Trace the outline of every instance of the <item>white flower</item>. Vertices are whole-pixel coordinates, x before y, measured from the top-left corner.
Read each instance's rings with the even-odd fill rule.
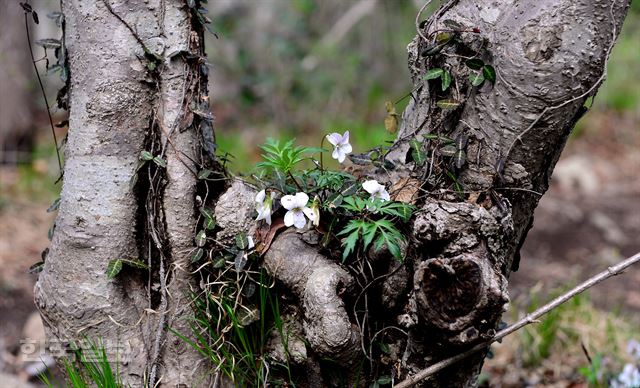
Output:
[[[281,202],[283,207],[288,210],[284,218],[284,222],[287,227],[294,225],[296,228],[301,229],[305,227],[306,223],[305,214],[310,220],[314,220],[314,213],[307,205],[309,199],[308,195],[302,192],[299,192],[294,195],[287,195],[281,198]]]
[[[362,185],[365,191],[367,191],[371,195],[371,199],[379,199],[383,201],[390,201],[390,196],[386,189],[384,185],[379,184],[376,180],[367,180]]]
[[[628,342],[627,347],[627,351],[630,356],[639,361],[640,361],[640,342],[634,339],[632,339]]]
[[[260,190],[262,191],[258,192],[255,198],[256,210],[258,212],[258,216],[255,221],[264,220],[268,223],[267,224],[271,225],[271,217],[273,200],[275,196],[274,192],[270,192],[270,197],[267,197],[265,190]]]
[[[611,387],[630,388],[640,387],[640,370],[634,365],[629,363],[625,365],[625,366],[622,372],[618,375],[617,379],[611,382]]]
[[[352,152],[352,147],[349,142],[349,131],[345,131],[344,135],[340,135],[339,133],[332,133],[326,136],[327,140],[335,147],[332,153],[332,157],[338,160],[341,164],[345,159],[346,155]]]

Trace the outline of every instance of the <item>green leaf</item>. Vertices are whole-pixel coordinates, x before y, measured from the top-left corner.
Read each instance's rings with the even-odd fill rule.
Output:
[[[436,102],[437,107],[441,108],[442,109],[454,109],[460,106],[460,102],[457,101],[452,99],[443,99],[445,100],[440,100]]]
[[[489,65],[485,65],[482,69],[483,74],[485,79],[493,83],[496,81],[496,72],[493,66]]]
[[[213,268],[218,269],[224,267],[224,266],[226,263],[225,257],[220,257],[213,262]]]
[[[484,82],[485,78],[482,72],[475,72],[470,74],[469,75],[469,80],[473,86],[478,86],[482,84]]]
[[[106,272],[108,278],[111,279],[115,278],[121,271],[122,269],[123,263],[121,259],[114,259],[109,261]]]
[[[213,172],[212,170],[206,169],[202,169],[198,174],[198,179],[201,180],[207,179]]]
[[[449,87],[451,83],[452,79],[451,75],[449,71],[444,71],[442,75],[442,81],[441,85],[442,87],[442,91],[446,91]]]
[[[48,213],[58,210],[60,205],[61,199],[60,197],[53,201],[53,203],[52,203],[46,211]]]
[[[152,159],[155,164],[159,166],[159,167],[166,168],[167,164],[167,163],[165,160],[158,156],[157,156]]]
[[[365,249],[370,245],[374,238],[377,230],[377,225],[371,222],[367,222],[363,224],[363,232],[362,230],[363,238],[363,249],[367,250]]]
[[[472,58],[466,61],[467,68],[468,67],[474,70],[479,70],[484,66],[484,62],[481,59],[477,58]]]
[[[118,259],[124,264],[128,266],[133,268],[144,269],[148,269],[148,265],[145,263],[137,259]]]
[[[244,250],[248,249],[249,244],[249,240],[246,234],[247,233],[241,233],[237,235],[236,234],[235,241],[236,245],[240,250]]]
[[[352,233],[344,239],[343,239],[342,243],[343,249],[344,247],[342,258],[343,263],[347,258],[355,249],[356,244],[359,237],[359,233],[357,231]]]
[[[422,150],[422,143],[418,141],[415,138],[410,141],[410,143],[412,150],[411,155],[416,165],[416,166],[421,167],[425,165],[427,156],[427,153]]]
[[[191,262],[194,263],[200,261],[203,256],[204,252],[205,251],[201,248],[198,248],[194,254],[191,259]]]
[[[206,230],[211,230],[215,229],[216,225],[216,219],[213,217],[205,217],[203,224]]]
[[[44,268],[44,261],[40,261],[30,266],[28,270],[28,273],[32,274],[41,272]]]
[[[381,385],[388,385],[392,383],[392,380],[390,376],[380,376],[382,377],[378,378],[376,382]]]
[[[204,230],[200,230],[197,234],[195,238],[195,240],[196,246],[201,248],[202,247],[205,245],[207,236],[206,237],[206,233]]]
[[[439,78],[444,72],[444,70],[440,68],[435,68],[428,70],[424,77],[422,78],[425,80],[429,80]]]
[[[140,154],[139,159],[145,161],[149,161],[153,159],[154,158],[152,154],[148,151],[144,150],[140,152]]]
[[[438,149],[438,151],[441,155],[445,156],[450,157],[454,156],[456,154],[457,150],[456,146],[452,145],[447,145]]]

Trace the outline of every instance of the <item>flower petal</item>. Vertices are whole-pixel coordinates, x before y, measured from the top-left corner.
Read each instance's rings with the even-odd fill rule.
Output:
[[[257,193],[257,194],[255,198],[255,202],[260,203],[264,202],[264,201],[266,194],[265,190],[264,189]]]
[[[390,201],[390,196],[386,189],[382,188],[378,194],[380,199],[384,201]]]
[[[289,227],[293,225],[294,223],[294,211],[290,210],[285,214],[284,218],[284,222],[285,226]]]
[[[271,212],[269,212],[271,211],[267,212],[264,218],[265,222],[269,225],[271,225]]]
[[[347,154],[351,153],[353,149],[352,148],[352,147],[348,142],[341,147],[341,151]]]
[[[281,198],[281,203],[284,208],[288,210],[290,210],[296,207],[295,204],[295,197],[292,195],[286,195]]]
[[[342,136],[338,133],[332,133],[326,136],[326,137],[329,142],[333,145],[335,146],[339,144],[341,142],[342,138]]]
[[[342,139],[342,144],[348,144],[349,142],[349,132],[348,130],[343,134]]]
[[[338,154],[338,158],[337,159],[339,163],[343,163],[345,159],[347,153],[342,151],[343,150],[337,149],[336,150]]]
[[[338,147],[336,147],[332,152],[332,158],[335,159],[339,159],[340,155],[340,152]]]
[[[362,183],[362,186],[364,190],[371,194],[373,194],[378,191],[380,186],[382,186],[376,181],[378,180],[369,180]]]
[[[295,210],[290,212],[292,213],[293,225],[298,229],[303,229],[306,225],[307,221],[303,212],[299,210],[295,211]]]
[[[308,195],[303,192],[299,192],[295,194],[294,205],[295,203],[295,208],[302,208],[306,206],[308,202],[309,198]]]
[[[302,210],[309,220],[314,221],[316,217],[313,210],[312,209],[308,207],[304,207]]]

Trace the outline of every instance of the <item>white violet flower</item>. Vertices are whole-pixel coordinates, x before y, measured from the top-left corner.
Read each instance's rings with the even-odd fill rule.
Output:
[[[379,199],[383,201],[390,201],[390,196],[386,189],[384,185],[379,184],[376,180],[369,180],[362,183],[362,187],[371,195],[371,199]]]
[[[640,387],[640,370],[634,365],[629,363],[624,366],[623,371],[619,374],[616,380],[611,381],[611,386],[615,388],[623,388]]]
[[[302,192],[299,192],[294,195],[286,195],[282,197],[281,202],[283,207],[288,210],[284,217],[284,222],[286,227],[292,226],[292,225],[299,229],[305,228],[306,222],[305,216],[313,221],[314,219],[314,213],[307,205],[309,199],[308,195]]]
[[[267,224],[271,225],[271,219],[273,200],[275,196],[275,192],[271,192],[268,198],[264,189],[257,193],[255,198],[256,210],[258,212],[258,216],[255,221],[264,220],[268,223]]]
[[[349,141],[349,131],[345,131],[345,132],[342,136],[338,133],[332,133],[326,136],[327,140],[335,147],[332,153],[332,157],[342,163],[344,162],[346,155],[352,152],[352,147]]]

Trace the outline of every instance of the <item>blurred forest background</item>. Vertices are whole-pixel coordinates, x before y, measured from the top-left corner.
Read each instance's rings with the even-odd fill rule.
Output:
[[[415,34],[414,18],[423,0],[209,0],[208,9],[217,38],[209,34],[207,44],[210,66],[211,96],[220,155],[228,155],[228,165],[235,173],[249,173],[261,154],[258,147],[267,137],[296,138],[299,144],[316,146],[326,132],[350,130],[356,153],[389,142],[395,137],[384,130],[385,101],[397,101],[412,89],[406,64],[406,46]],[[640,87],[640,2],[634,2],[610,61],[608,76],[589,113],[577,124],[553,176],[552,185],[536,212],[536,220],[523,250],[520,270],[511,276],[512,309],[504,315],[509,323],[565,288],[640,250]],[[33,375],[40,364],[24,358],[25,337],[41,341],[44,334],[32,301],[32,290],[37,274],[28,274],[28,268],[40,259],[54,215],[45,211],[60,193],[59,172],[47,114],[28,50],[24,16],[17,0],[0,0],[0,381],[38,383]],[[598,287],[544,318],[542,322],[518,333],[491,349],[495,357],[486,364],[481,378],[486,386],[599,386],[633,360],[626,348],[632,338],[640,340],[640,268],[633,268],[625,274]],[[31,4],[41,17],[39,26],[28,20],[36,60],[41,59],[45,53],[35,40],[61,37],[60,29],[46,14],[60,10],[57,0],[32,0]],[[59,73],[46,71],[46,58],[37,62],[56,123],[66,120],[65,113],[54,108],[56,92],[62,85]],[[65,137],[65,126],[55,129],[59,140]],[[46,55],[54,63],[52,49]],[[406,100],[397,105],[399,114]],[[592,359],[588,362],[582,344]]]

